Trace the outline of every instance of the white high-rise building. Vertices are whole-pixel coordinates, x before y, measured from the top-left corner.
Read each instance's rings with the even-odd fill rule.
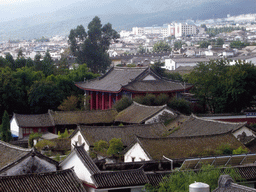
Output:
[[[195,25],[190,25],[186,23],[187,24],[179,23],[175,23],[175,37],[187,36],[188,35],[193,35],[197,33],[197,30]]]

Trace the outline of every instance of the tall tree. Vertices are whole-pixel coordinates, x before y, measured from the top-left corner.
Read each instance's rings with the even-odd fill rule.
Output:
[[[104,73],[109,66],[110,66],[111,62],[107,53],[111,40],[115,40],[119,37],[118,33],[112,29],[112,25],[108,22],[106,25],[102,26],[100,19],[96,16],[88,25],[88,31],[86,34],[84,27],[81,25],[76,28],[71,30],[69,36],[69,42],[71,51],[77,58],[77,62],[80,64],[86,63],[89,69],[94,73]]]
[[[3,141],[8,142],[12,139],[12,137],[10,129],[9,115],[8,115],[7,111],[5,111],[3,116],[2,119],[2,127],[1,125],[2,131],[2,135],[1,137]]]
[[[171,49],[167,42],[161,41],[159,41],[155,43],[153,47],[153,51],[156,52],[171,51]]]
[[[42,62],[42,70],[45,75],[48,76],[54,73],[54,63],[49,52],[49,50],[46,51],[48,52],[46,52]]]

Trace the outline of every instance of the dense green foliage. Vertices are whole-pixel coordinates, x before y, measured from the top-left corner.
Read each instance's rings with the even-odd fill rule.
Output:
[[[94,146],[92,151],[90,151],[90,156],[94,158],[95,156],[96,158],[97,154],[104,156],[109,156],[113,157],[118,158],[120,157],[120,153],[123,149],[123,144],[120,138],[119,139],[115,138],[112,138],[109,142],[109,143],[103,140],[100,140],[94,143]]]
[[[153,51],[155,52],[158,52],[171,51],[171,49],[167,42],[161,41],[159,41],[155,43],[153,47]]]
[[[256,69],[253,64],[249,63],[242,62],[238,62],[234,65],[229,65],[229,60],[213,60],[208,63],[199,63],[194,69],[188,76],[188,81],[194,85],[194,89],[192,90],[200,100],[203,105],[208,107],[212,113],[229,112],[239,112],[243,109],[252,105],[251,103],[254,99],[256,92],[255,85],[256,87]]]
[[[40,140],[35,146],[36,149],[39,150],[39,151],[47,148],[47,149],[51,149],[55,147],[56,144],[53,142],[49,140],[43,139],[44,140]]]
[[[132,103],[132,99],[128,98],[127,96],[123,96],[122,98],[113,105],[113,109],[114,108],[119,112],[130,106]]]
[[[230,47],[233,48],[235,48],[240,49],[245,47],[249,45],[249,43],[242,42],[238,40],[237,41],[233,41],[230,43]]]
[[[82,25],[77,26],[77,28],[70,31],[69,38],[69,42],[71,51],[73,55],[77,57],[77,62],[80,64],[86,63],[90,70],[94,73],[104,73],[111,63],[107,51],[109,47],[111,40],[117,39],[120,35],[112,28],[112,24],[108,23],[102,26],[100,18],[96,16],[88,25],[88,29],[87,33]]]
[[[206,28],[206,33],[207,33],[211,36],[215,36],[220,33],[224,33],[225,31],[225,33],[230,32],[237,30],[244,30],[243,28],[239,27],[222,27],[220,28]]]
[[[221,174],[222,175],[230,175],[236,183],[236,181],[238,181],[243,180],[239,173],[234,169],[232,168],[228,168],[222,169],[218,168],[214,168],[214,166],[208,165],[203,165],[201,169],[200,170],[196,172],[192,170],[186,171],[181,171],[177,170],[175,171],[170,175],[163,178],[162,182],[160,182],[159,186],[155,187],[154,187],[149,184],[145,185],[145,190],[148,192],[174,192],[178,191],[181,192],[185,192],[189,191],[189,185],[195,182],[202,182],[208,184],[210,187],[210,191],[212,191],[218,187],[218,180]]]
[[[6,54],[6,58],[0,57],[0,103],[1,101],[0,110],[0,115],[2,116],[5,110],[10,114],[15,113],[25,114],[38,113],[46,113],[48,109],[57,110],[58,106],[64,102],[68,97],[73,96],[79,98],[79,101],[76,107],[82,110],[82,96],[83,92],[75,86],[74,82],[77,82],[91,79],[99,76],[90,72],[86,64],[82,64],[76,69],[70,71],[67,67],[64,74],[61,68],[55,68],[53,62],[49,53],[47,53],[43,60],[40,60],[41,56],[37,54],[34,60],[30,59],[26,59],[21,56],[14,60],[10,54]]]
[[[172,109],[179,111],[180,113],[188,115],[191,114],[191,110],[190,103],[184,99],[182,99],[172,98],[168,103],[168,107],[170,107]]]
[[[36,139],[40,138],[42,135],[43,134],[39,133],[35,132],[37,133],[31,133],[29,136],[29,138],[28,143],[29,147],[34,147],[34,143],[33,140]]]
[[[1,140],[6,141],[4,142],[9,142],[12,138],[11,132],[10,129],[9,115],[8,115],[7,111],[5,111],[3,116],[2,118],[1,133]]]

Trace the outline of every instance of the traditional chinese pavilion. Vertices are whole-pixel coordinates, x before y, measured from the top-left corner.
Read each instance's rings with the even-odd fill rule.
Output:
[[[116,101],[120,100],[123,95],[133,98],[140,95],[142,96],[148,93],[154,94],[159,95],[157,94],[163,93],[167,94],[171,97],[179,97],[180,93],[186,92],[191,89],[192,85],[184,85],[183,83],[174,81],[168,80],[160,76],[154,71],[149,67],[138,67],[134,68],[126,67],[113,67],[104,75],[95,80],[83,82],[76,83],[76,86],[84,90],[86,95],[91,97],[89,102],[91,111],[92,109],[99,110],[99,109],[103,110],[112,108],[112,106]]]

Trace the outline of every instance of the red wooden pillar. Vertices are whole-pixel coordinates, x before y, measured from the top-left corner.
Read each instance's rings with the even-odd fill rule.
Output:
[[[105,96],[103,95],[105,95],[103,91],[102,94],[102,98],[101,96],[102,100],[102,110],[106,109],[105,108]]]
[[[93,108],[93,92],[91,90],[90,95],[91,96],[90,103],[90,110],[94,109]]]
[[[118,93],[116,93],[116,103],[118,100]]]
[[[113,108],[112,107],[112,102],[111,93],[109,93],[109,109]]]
[[[97,91],[96,93],[96,110],[98,110],[99,104],[99,96]]]

